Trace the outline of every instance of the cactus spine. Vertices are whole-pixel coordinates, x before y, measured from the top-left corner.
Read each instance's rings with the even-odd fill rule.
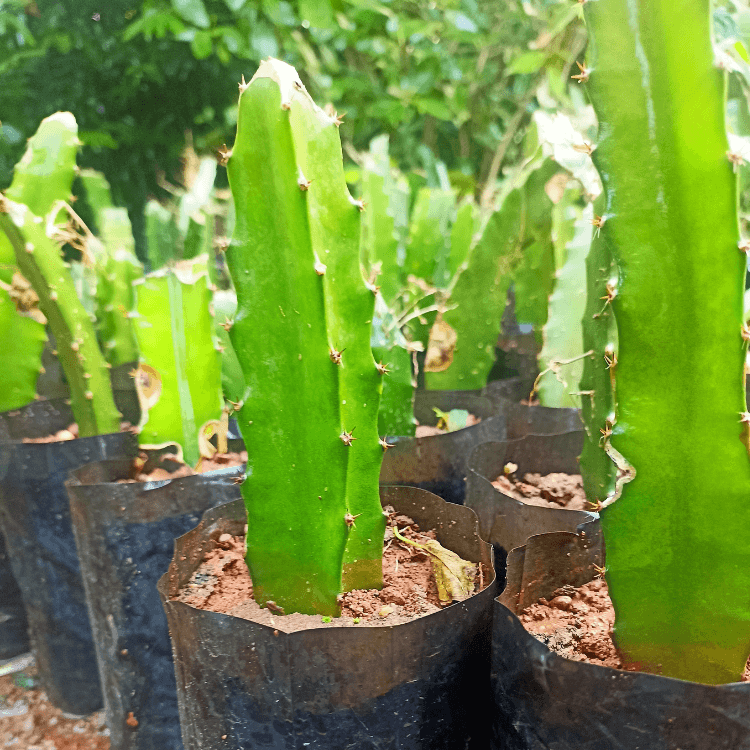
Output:
[[[380,377],[369,348],[374,293],[366,288],[359,269],[359,208],[346,189],[336,118],[328,116],[313,103],[292,67],[271,59],[263,63],[250,84],[241,86],[237,138],[227,167],[236,209],[236,226],[226,259],[237,292],[238,306],[231,337],[246,380],[246,396],[237,418],[249,453],[248,475],[242,489],[248,511],[248,562],[260,604],[270,600],[287,610],[337,615],[347,543],[347,581],[365,577],[382,586],[381,560],[384,523],[377,488],[381,451],[376,432]]]
[[[743,309],[746,256],[738,251],[737,178],[729,160],[725,121],[725,80],[713,61],[709,0],[689,0],[676,12],[670,0],[600,0],[583,6],[590,33],[590,58],[583,74],[599,119],[601,139],[594,157],[607,193],[603,214],[595,218],[599,242],[612,254],[618,277],[609,302],[619,331],[616,351],[596,353],[606,360],[616,388],[616,422],[590,426],[590,432],[601,431],[603,445],[614,458],[622,454],[635,472],[601,512],[607,548],[607,578],[617,614],[615,638],[626,657],[676,677],[708,683],[733,682],[741,677],[750,641],[750,550],[746,541],[750,520],[750,467],[746,445],[750,416],[746,412],[743,371],[746,348]]]

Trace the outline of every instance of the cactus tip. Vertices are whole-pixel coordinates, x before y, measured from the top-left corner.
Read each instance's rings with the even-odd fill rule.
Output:
[[[320,261],[317,257],[314,266],[315,273],[320,276],[323,276],[327,270],[327,266]]]
[[[376,367],[378,371],[381,375],[385,375],[389,373],[390,371],[386,365],[381,361],[382,362],[376,363]]]

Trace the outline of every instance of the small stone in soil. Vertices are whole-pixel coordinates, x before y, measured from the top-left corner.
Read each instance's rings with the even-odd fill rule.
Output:
[[[550,602],[544,599],[522,611],[519,618],[525,629],[553,651],[568,659],[621,669],[632,670],[629,665],[625,665],[613,641],[614,609],[604,579],[596,579],[578,588],[564,586],[565,595],[558,589]],[[750,682],[750,659],[741,678],[741,682]]]

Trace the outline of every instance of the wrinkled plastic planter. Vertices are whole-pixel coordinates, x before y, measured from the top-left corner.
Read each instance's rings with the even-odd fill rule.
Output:
[[[3,536],[0,533],[0,661],[12,658],[28,651],[30,647],[27,630],[27,621],[20,590],[13,575]]]
[[[241,497],[235,479],[242,474],[242,467],[223,469],[200,475],[151,482],[117,483],[132,476],[132,461],[123,459],[91,463],[73,472],[66,484],[95,644],[111,746],[117,750],[182,750],[174,670],[166,618],[156,588],[159,577],[167,571],[174,549],[174,539],[195,527],[206,509]],[[137,727],[127,723],[130,713],[138,721]],[[153,466],[148,464],[143,469],[148,472]]]
[[[420,438],[400,437],[388,439],[394,445],[385,452],[379,481],[383,484],[416,486],[434,493],[451,503],[462,504],[465,496],[465,481],[468,459],[475,446],[483,442],[502,440],[506,437],[505,415],[499,411],[496,404],[475,391],[416,391],[414,413],[420,424],[433,425],[438,421],[432,407],[448,412],[453,409],[465,409],[483,420],[479,423],[454,432]]]
[[[289,634],[233,616],[198,610],[183,603],[169,600],[189,579],[222,533],[243,534],[246,521],[245,507],[239,501],[208,512],[198,528],[177,540],[173,561],[159,585],[172,636],[183,737],[186,750],[223,750],[227,748],[336,750],[340,748],[410,750],[486,749],[489,738],[489,630],[494,583],[468,600],[396,627],[361,626],[314,629]],[[381,488],[381,500],[414,518],[423,528],[436,528],[439,540],[465,558],[491,566],[491,549],[478,537],[476,517],[469,509],[453,506],[415,487]]]
[[[648,674],[631,672],[573,661],[555,654],[525,630],[515,614],[541,597],[547,598],[564,584],[579,586],[593,579],[595,565],[603,565],[602,549],[594,537],[562,532],[532,537],[524,547],[513,550],[508,557],[508,581],[504,592],[494,603],[492,680],[495,703],[492,750],[678,750],[750,750],[750,683],[711,686]]]
[[[524,388],[521,379],[513,378],[512,379],[493,381],[484,388],[482,395],[491,401],[497,412],[505,414],[507,439],[519,438],[529,434],[555,434],[582,430],[584,429],[579,410],[575,408],[557,408],[522,404],[521,400],[528,398],[529,390]]]
[[[28,621],[30,638],[43,688],[53,704],[70,713],[85,714],[101,708],[102,700],[94,648],[64,482],[69,471],[89,462],[137,454],[137,437],[130,433],[120,433],[55,443],[23,444],[21,438],[46,436],[66,427],[73,421],[69,408],[59,401],[37,402],[17,411],[0,414],[0,524],[5,537],[13,573],[21,591]]]
[[[596,514],[584,511],[530,505],[502,493],[490,483],[503,473],[504,466],[511,461],[518,466],[516,473],[520,477],[527,473],[558,473],[580,474],[578,462],[584,439],[583,430],[555,435],[530,435],[514,440],[486,443],[476,447],[469,460],[465,504],[478,514],[481,537],[506,553],[513,548],[524,544],[531,535],[555,531],[577,531],[582,524],[594,521]]]

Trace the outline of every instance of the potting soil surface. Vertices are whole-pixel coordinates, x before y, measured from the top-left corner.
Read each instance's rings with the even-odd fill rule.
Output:
[[[103,709],[85,717],[73,717],[56,708],[47,700],[46,695],[39,687],[33,663],[19,672],[0,676],[0,748],[14,748],[18,750],[110,750],[109,731],[106,727]]]
[[[598,578],[581,587],[565,586],[553,593],[549,600],[543,599],[523,611],[518,617],[526,629],[551,650],[569,659],[620,669],[633,669],[625,665],[614,643],[612,633],[615,617],[614,610],[605,580]],[[750,667],[746,666],[741,682],[750,682]]]
[[[211,458],[203,458],[195,469],[183,463],[174,471],[169,471],[165,468],[157,467],[146,473],[138,473],[134,479],[117,480],[121,483],[128,483],[152,481],[159,481],[169,479],[173,479],[200,474],[219,469],[240,466],[247,462],[247,451],[216,454]],[[176,461],[176,457],[168,454],[162,457]],[[142,458],[145,460],[145,453]]]
[[[590,510],[583,488],[581,475],[554,473],[543,475],[536,473],[526,473],[521,480],[511,471],[507,475],[503,474],[493,481],[492,485],[504,494],[527,504],[545,507],[564,508],[571,510]]]
[[[445,434],[450,434],[448,429],[430,425],[424,425],[417,423],[415,431],[415,438],[421,438]],[[482,419],[472,414],[469,414],[466,422],[466,428],[481,423]]]
[[[385,539],[383,559],[384,588],[380,590],[356,590],[342,594],[342,617],[332,618],[295,613],[285,614],[267,607],[261,608],[253,598],[252,583],[244,557],[244,538],[224,534],[219,538],[217,547],[210,551],[187,585],[181,590],[177,599],[198,608],[231,615],[267,625],[284,632],[323,627],[393,626],[436,611],[440,608],[431,555],[396,538],[390,525],[395,523],[401,535],[420,544],[436,537],[433,531],[422,532],[410,517],[394,513],[391,508]],[[475,594],[490,582],[489,570],[482,568],[475,577]]]

